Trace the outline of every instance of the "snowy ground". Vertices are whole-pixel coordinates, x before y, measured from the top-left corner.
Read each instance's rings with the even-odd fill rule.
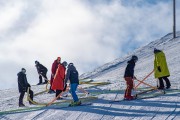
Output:
[[[169,94],[162,95],[158,97],[147,99],[138,100],[130,101],[123,101],[115,103],[108,103],[113,100],[123,99],[123,89],[125,88],[125,84],[123,78],[124,71],[127,61],[132,54],[138,55],[139,59],[136,66],[135,73],[140,80],[153,70],[153,58],[154,60],[153,52],[153,48],[156,47],[164,50],[166,55],[171,75],[169,78],[171,82],[173,88],[180,89],[180,70],[179,66],[180,58],[180,37],[175,39],[171,39],[173,35],[170,34],[145,46],[138,49],[133,53],[128,55],[124,58],[118,59],[114,61],[96,69],[95,71],[85,74],[80,77],[87,77],[91,78],[95,81],[111,82],[112,84],[101,86],[89,88],[85,89],[90,92],[101,92],[104,90],[119,90],[119,92],[100,94],[98,95],[98,99],[94,101],[92,105],[88,106],[84,106],[65,108],[49,108],[35,111],[27,112],[23,112],[11,114],[0,115],[0,119],[5,120],[31,120],[29,119],[37,120],[35,119],[42,120],[79,120],[124,120],[135,119],[148,120],[152,119],[157,120],[169,120],[173,119],[176,120],[180,120],[180,92]],[[10,89],[8,90],[0,90],[0,111],[12,110],[13,109],[18,109],[18,98],[19,94],[17,89]],[[50,95],[46,93],[36,97],[35,100],[48,101],[54,97],[54,93]],[[148,83],[152,85],[156,86],[157,83],[152,74],[146,81]],[[35,93],[45,90],[43,86],[33,86],[32,88]],[[24,99],[26,106],[29,106],[27,101]],[[139,87],[145,87],[144,85]]]

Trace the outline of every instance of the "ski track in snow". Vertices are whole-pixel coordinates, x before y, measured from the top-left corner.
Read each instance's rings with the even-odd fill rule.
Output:
[[[179,52],[180,50],[180,31],[177,34],[178,37],[176,39],[172,39],[172,34],[169,34],[159,40],[154,41],[136,50],[132,53],[123,58],[117,59],[98,68],[91,72],[83,74],[80,78],[88,77],[98,82],[111,82],[112,84],[101,86],[93,87],[86,89],[89,91],[93,91],[102,92],[102,90],[118,90],[118,93],[104,93],[98,95],[98,100],[93,101],[93,105],[62,108],[58,108],[58,106],[55,107],[45,108],[38,110],[8,114],[0,115],[0,120],[180,120],[180,92],[172,94],[167,94],[163,95],[153,98],[138,100],[128,101],[122,101],[113,103],[109,103],[110,101],[115,100],[122,100],[124,92],[122,90],[126,88],[125,82],[123,78],[124,70],[125,69],[127,60],[131,57],[132,54],[136,54],[139,58],[135,68],[135,75],[141,80],[149,73],[153,70],[153,63],[154,57],[153,52],[153,48],[156,47],[161,49],[165,52],[169,68],[171,75],[169,78],[172,86],[172,88],[180,89],[180,70],[179,66],[180,56]],[[19,109],[18,104],[19,93],[17,89],[10,89],[6,90],[0,90],[0,112],[8,110]],[[37,102],[49,102],[54,96],[54,94],[49,94],[45,93],[34,98]],[[157,85],[157,81],[152,74],[145,82],[155,86]],[[32,86],[33,91],[36,93],[46,90],[44,85],[39,86]],[[25,95],[24,102],[27,107],[31,107],[28,103]],[[147,87],[144,85],[140,85],[140,87]],[[135,81],[135,85],[139,82]],[[86,87],[88,85],[83,85]]]
[[[111,120],[111,119],[115,120],[124,119],[124,120],[128,119],[139,119],[143,120],[154,119],[154,120],[161,119],[168,119],[166,120],[174,119],[178,119],[179,117],[179,108],[180,103],[179,100],[179,96],[173,96],[175,95],[168,96],[164,95],[159,97],[149,99],[139,100],[127,101],[123,101],[115,103],[109,103],[109,101],[115,100],[122,99],[123,93],[119,93],[119,94],[114,93],[112,94],[107,94],[99,95],[99,100],[94,101],[93,105],[92,106],[88,106],[72,107],[59,109],[55,108],[56,109],[52,108],[28,112],[13,114],[4,115],[0,116],[0,119],[4,120],[17,119],[23,120],[26,119],[39,120],[37,119],[50,120],[48,119],[57,120],[55,119],[63,120],[67,119],[68,120],[85,120],[89,119],[98,120]]]

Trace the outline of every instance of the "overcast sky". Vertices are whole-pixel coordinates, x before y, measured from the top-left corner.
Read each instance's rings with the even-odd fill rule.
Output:
[[[38,84],[38,75],[33,61],[37,60],[48,68],[48,77],[50,77],[52,63],[59,55],[62,59],[62,61],[73,62],[81,74],[85,72],[90,71],[99,66],[118,58],[122,57],[133,50],[154,40],[158,39],[171,32],[172,32],[172,0],[14,0],[0,0],[0,77],[0,89],[5,89],[15,87],[17,87],[17,74],[20,70],[23,67],[27,69],[27,75],[29,83],[34,84]],[[180,15],[180,1],[177,0],[177,15]],[[177,16],[177,30],[179,30],[180,26],[179,22],[180,16]]]

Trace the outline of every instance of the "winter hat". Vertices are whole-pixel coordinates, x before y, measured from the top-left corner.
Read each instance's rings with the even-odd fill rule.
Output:
[[[61,64],[66,67],[67,66],[67,62],[65,61]]]
[[[23,68],[20,70],[24,70],[27,71],[25,70],[27,69]]]
[[[157,53],[162,51],[156,48],[154,48],[154,53]]]
[[[73,63],[69,63],[69,66],[73,66]]]
[[[73,67],[73,63],[69,63],[68,66],[68,68]]]
[[[61,57],[57,57],[57,60],[61,60]]]
[[[39,64],[39,63],[36,59],[35,64]]]
[[[134,55],[133,55],[131,59],[134,60],[138,61],[138,57]]]
[[[24,73],[27,71],[25,70],[27,69],[23,68],[20,70]]]

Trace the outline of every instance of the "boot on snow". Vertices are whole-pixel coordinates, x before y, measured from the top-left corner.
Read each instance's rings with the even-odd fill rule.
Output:
[[[36,85],[40,85],[44,83],[39,83]]]
[[[58,100],[62,100],[64,98],[60,97],[58,98],[56,99]]]
[[[29,103],[30,105],[34,105],[30,100]]]
[[[45,82],[41,83],[43,84],[47,84],[48,82],[46,79]]]
[[[56,93],[55,91],[50,89],[50,90],[47,92],[51,94]]]
[[[77,106],[81,105],[81,101],[79,100],[80,101],[72,102],[71,102],[69,106]]]
[[[24,107],[25,106],[22,102],[21,104],[20,102],[19,107]]]
[[[126,96],[125,95],[124,100],[133,100],[137,98],[134,96]]]

